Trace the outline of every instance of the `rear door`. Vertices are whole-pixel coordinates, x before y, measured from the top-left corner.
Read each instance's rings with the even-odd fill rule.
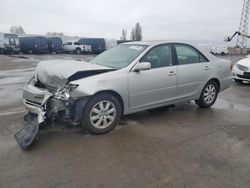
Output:
[[[189,45],[185,44],[175,44],[175,48],[177,57],[178,65],[177,67],[178,71],[178,78],[177,95],[178,99],[185,98],[187,98],[195,96],[201,87],[203,83],[204,82],[209,78],[210,74],[210,64],[207,58],[202,54],[195,48]]]
[[[147,62],[151,63],[152,69],[138,72],[129,72],[129,90],[130,110],[136,110],[142,108],[152,107],[163,104],[165,102],[170,101],[174,99],[176,95],[177,79],[177,68],[174,62],[172,53],[173,49],[171,45],[160,45],[162,46],[157,46],[153,48],[141,59],[139,63],[142,62]]]

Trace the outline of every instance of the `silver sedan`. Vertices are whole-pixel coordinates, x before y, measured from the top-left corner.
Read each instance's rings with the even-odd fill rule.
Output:
[[[47,119],[51,119],[59,118],[76,125],[81,123],[91,134],[102,134],[111,131],[118,123],[121,116],[141,111],[173,104],[181,102],[194,100],[196,104],[203,108],[211,107],[215,103],[218,93],[230,87],[232,82],[231,69],[231,63],[227,61],[222,61],[208,52],[196,46],[185,43],[161,41],[163,42],[135,42],[122,44],[103,53],[98,56],[90,62],[61,60],[47,61],[43,61],[38,64],[34,78],[25,85],[23,98],[24,104],[29,112],[36,115],[39,125]]]

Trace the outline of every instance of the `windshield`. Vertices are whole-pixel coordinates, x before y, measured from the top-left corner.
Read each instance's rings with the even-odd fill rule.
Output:
[[[127,66],[137,57],[148,47],[145,45],[137,45],[127,44],[123,44],[106,51],[95,58],[91,61],[91,63],[101,65],[112,68],[119,69],[123,68]]]

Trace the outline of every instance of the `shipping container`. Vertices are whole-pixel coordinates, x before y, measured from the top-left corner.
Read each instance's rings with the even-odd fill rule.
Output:
[[[51,52],[62,53],[63,51],[63,43],[61,38],[59,37],[48,37],[47,40],[48,46],[48,50]]]
[[[39,36],[35,36],[37,37],[19,37],[21,51],[24,53],[47,53],[49,52],[48,47],[48,45],[47,38]]]
[[[81,45],[90,45],[91,47],[92,53],[101,53],[106,50],[105,41],[105,39],[103,38],[81,38],[79,41]]]
[[[10,34],[0,33],[0,53],[10,53],[14,52],[15,53],[19,53],[20,51],[19,39],[17,35],[15,34]]]

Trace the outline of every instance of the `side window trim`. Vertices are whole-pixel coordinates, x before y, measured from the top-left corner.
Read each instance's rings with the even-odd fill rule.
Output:
[[[164,46],[169,46],[171,51],[172,61],[172,65],[163,67],[157,67],[152,69],[164,68],[168,67],[175,66],[178,64],[177,57],[175,57],[175,48],[173,44],[171,43],[163,43],[165,44],[160,44],[155,46],[150,49],[140,58],[139,63],[143,61],[141,60],[150,53],[154,48]]]
[[[179,64],[178,57],[176,49],[176,45],[181,45],[189,47],[193,49],[198,52],[199,60],[200,62],[198,63],[203,63],[210,62],[206,57],[206,56],[202,54],[199,50],[191,45],[184,43],[172,43],[174,52],[174,54],[176,61],[176,65],[182,65],[184,64]],[[202,62],[200,61],[201,57],[202,56],[206,61],[207,62]],[[191,64],[195,64],[197,63],[193,63]]]

